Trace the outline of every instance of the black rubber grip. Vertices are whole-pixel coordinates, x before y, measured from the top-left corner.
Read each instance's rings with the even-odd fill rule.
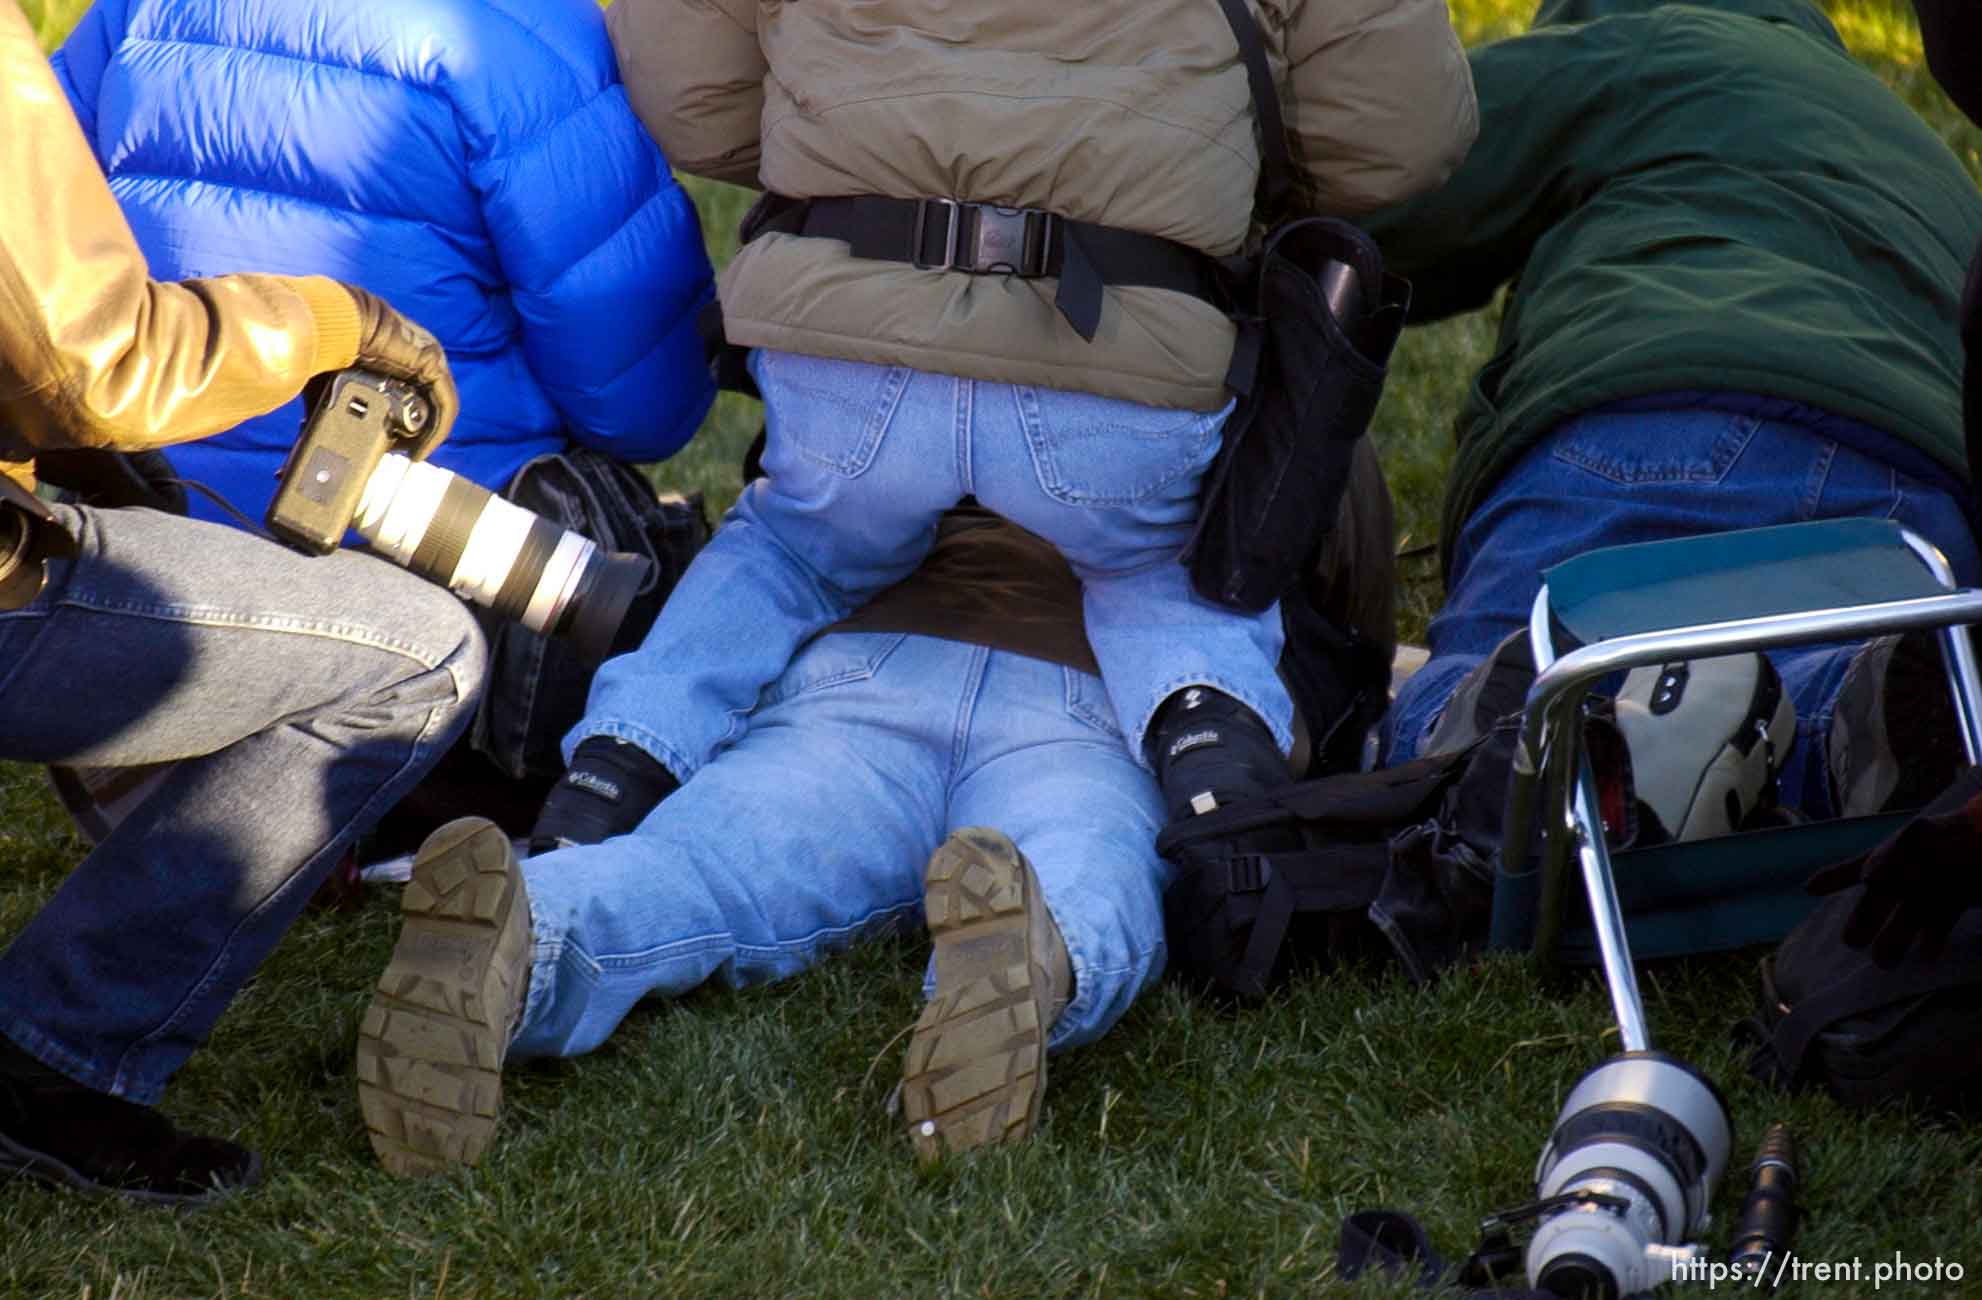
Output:
[[[491,610],[498,617],[508,621],[520,621],[565,530],[537,515],[514,560]]]
[[[449,483],[408,565],[415,572],[447,585],[451,584],[474,527],[491,493],[462,475],[451,475]]]

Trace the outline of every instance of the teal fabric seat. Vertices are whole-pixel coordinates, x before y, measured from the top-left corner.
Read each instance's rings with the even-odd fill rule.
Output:
[[[1904,529],[1890,521],[1854,518],[1762,528],[1590,551],[1547,570],[1543,575],[1553,618],[1581,644],[1628,635],[1668,630],[1683,623],[1696,625],[1940,595],[1948,589],[1904,541]]]
[[[1650,1047],[1631,960],[1722,950],[1779,940],[1809,910],[1802,883],[1814,868],[1865,850],[1905,820],[1902,813],[1766,830],[1611,854],[1604,841],[1579,719],[1583,699],[1595,682],[1638,666],[1932,628],[1941,629],[1952,701],[1971,762],[1982,754],[1982,681],[1965,625],[1982,620],[1982,591],[1957,589],[1945,561],[1931,545],[1888,520],[1846,519],[1739,531],[1591,551],[1547,570],[1530,619],[1530,637],[1538,673],[1528,698],[1515,760],[1489,939],[1497,947],[1531,950],[1544,960],[1602,964],[1628,1051]]]

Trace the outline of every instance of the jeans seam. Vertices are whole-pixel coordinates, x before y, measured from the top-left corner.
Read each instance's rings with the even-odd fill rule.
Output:
[[[868,632],[853,632],[852,636],[879,638],[876,649],[855,663],[792,682],[790,667],[760,694],[759,701],[748,716],[756,716],[771,708],[804,695],[856,682],[872,680],[907,639],[910,633]],[[807,647],[802,647],[792,662],[795,666]]]
[[[953,436],[957,461],[960,493],[964,495],[974,495],[974,461],[972,454],[975,406],[975,381],[959,377],[953,380]]]
[[[1641,461],[1624,460],[1615,455],[1598,454],[1581,441],[1576,418],[1566,422],[1537,445],[1545,446],[1550,457],[1559,463],[1623,487],[1634,487],[1679,484],[1711,485],[1723,483],[1747,449],[1762,422],[1751,415],[1726,416],[1726,428],[1716,434],[1704,462],[1651,465]]]
[[[417,644],[380,635],[370,629],[285,616],[245,615],[207,607],[168,606],[134,602],[101,601],[65,592],[49,611],[66,607],[114,617],[130,617],[203,627],[232,627],[292,635],[311,636],[398,654],[411,660],[428,672],[440,666],[447,654],[430,659]]]
[[[116,1088],[157,1097],[163,1090],[163,1080],[154,1088],[130,1088],[127,1063],[134,1054],[147,1050],[163,1035],[175,1029],[212,988],[242,932],[302,878],[312,873],[316,866],[335,851],[339,852],[353,838],[340,831],[309,857],[230,929],[199,981],[164,1020],[125,1049],[113,1073]],[[374,820],[370,812],[383,793],[416,766],[446,706],[458,707],[462,702],[459,681],[450,665],[447,671],[454,697],[447,701],[438,701],[428,707],[425,719],[408,748],[406,758],[390,776],[376,786],[371,795],[345,823],[345,829]]]
[[[1838,443],[1833,440],[1826,440],[1811,466],[1802,499],[1798,502],[1798,518],[1805,520],[1814,519],[1819,511],[1824,491],[1839,449]]]
[[[1160,937],[1124,964],[1100,965],[1083,956],[1083,947],[1077,936],[1062,931],[1062,939],[1068,950],[1070,973],[1074,983],[1073,993],[1048,1035],[1046,1046],[1049,1053],[1060,1051],[1075,1032],[1075,1026],[1091,1018],[1100,999],[1100,985],[1128,976],[1143,975],[1145,980],[1156,962],[1167,960],[1167,943]],[[1096,1038],[1113,1026],[1090,1026]],[[1138,989],[1131,992],[1131,1005],[1143,990]]]
[[[973,645],[953,724],[947,783],[952,789],[968,758],[969,743],[978,699],[982,689],[991,651],[986,647]]]
[[[1087,692],[1085,688],[1088,680],[1100,681],[1081,670],[1062,665],[1064,688],[1066,695],[1066,710],[1070,717],[1101,732],[1103,736],[1125,743],[1125,738],[1113,715],[1112,708],[1106,715],[1086,704]],[[1107,698],[1105,684],[1101,684],[1103,700]]]
[[[772,945],[749,944],[736,942],[732,933],[730,947],[735,953],[776,957],[802,950],[809,957],[816,957],[819,946],[837,939],[851,939],[867,933],[879,925],[907,914],[922,905],[923,899],[919,891],[914,897],[873,908],[862,916],[843,925],[818,927],[799,939],[782,941]]]
[[[0,673],[0,695],[5,695],[15,679],[25,670],[33,650],[48,629],[50,609],[26,610],[0,617],[0,632],[22,634],[22,642],[12,664]],[[28,620],[29,616],[35,621],[31,626]]]
[[[810,449],[801,438],[789,444],[800,457],[844,479],[857,479],[867,472],[879,457],[882,444],[912,375],[905,366],[887,366],[882,378],[878,400],[873,402],[861,427],[860,439],[850,455],[838,458],[822,455]]]
[[[522,1012],[511,1034],[511,1042],[521,1038],[526,1030],[534,1024],[550,1001],[558,980],[558,972],[567,946],[561,938],[546,938],[539,926],[538,918],[533,914],[531,922],[532,936],[532,953],[529,985],[526,990]],[[577,956],[589,961],[580,951]],[[524,895],[527,899],[527,876]]]

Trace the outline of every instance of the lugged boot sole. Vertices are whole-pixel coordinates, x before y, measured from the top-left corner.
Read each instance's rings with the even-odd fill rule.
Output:
[[[1026,1137],[1034,1126],[1046,1076],[1047,989],[1029,938],[1028,909],[1045,903],[1027,895],[1036,888],[1016,847],[1002,833],[971,827],[953,834],[933,855],[925,873],[925,910],[935,949],[935,993],[914,1026],[904,1065],[902,1100],[911,1140],[920,1159]]]
[[[437,829],[421,847],[401,899],[403,929],[360,1026],[356,1063],[360,1102],[375,1153],[386,1170],[402,1177],[422,1177],[477,1163],[495,1132],[501,1095],[501,1067],[526,977],[531,938],[521,876],[502,829],[483,819],[467,817]]]

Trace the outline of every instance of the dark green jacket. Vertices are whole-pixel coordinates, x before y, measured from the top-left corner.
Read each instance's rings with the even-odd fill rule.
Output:
[[[1966,261],[1982,234],[1982,193],[1938,136],[1845,51],[1829,21],[1803,0],[1724,0],[1706,5],[1646,0],[1549,0],[1531,32],[1477,49],[1471,59],[1483,124],[1471,154],[1442,190],[1364,221],[1382,242],[1391,268],[1415,282],[1414,321],[1477,308],[1517,274],[1493,358],[1477,377],[1458,423],[1458,449],[1442,528],[1447,541],[1514,457],[1569,416],[1618,399],[1676,390],[1723,390],[1794,399],[1896,434],[1967,482],[1960,409],[1959,297]]]

